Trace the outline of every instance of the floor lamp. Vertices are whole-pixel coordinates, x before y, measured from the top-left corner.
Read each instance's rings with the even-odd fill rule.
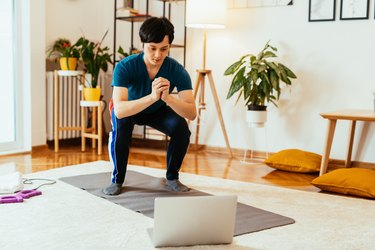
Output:
[[[212,93],[221,127],[225,141],[227,150],[230,156],[233,157],[225,127],[220,106],[211,70],[206,68],[206,29],[212,29],[223,28],[225,27],[226,9],[226,0],[187,0],[186,5],[186,27],[199,28],[204,30],[203,47],[203,68],[195,71],[197,71],[197,76],[194,88],[194,97],[196,100],[199,89],[198,115],[196,128],[195,147],[197,147],[199,138],[200,120],[201,111],[206,108],[205,99],[205,79],[207,76]]]

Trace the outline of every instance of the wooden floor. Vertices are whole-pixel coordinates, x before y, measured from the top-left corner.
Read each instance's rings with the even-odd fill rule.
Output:
[[[244,163],[242,157],[229,159],[225,153],[214,153],[203,150],[196,151],[190,150],[186,156],[182,166],[181,171],[191,173],[220,178],[271,185],[315,192],[320,191],[309,183],[319,174],[302,174],[279,171],[271,168],[262,163],[263,160],[259,159],[250,163]],[[55,153],[53,149],[46,146],[33,149],[32,153],[28,154],[5,156],[0,156],[0,164],[14,164],[20,173],[28,173],[40,171],[99,160],[109,160],[107,148],[105,145],[103,155],[98,156],[95,150],[90,148],[85,152],[81,153],[80,145],[64,145],[60,147],[60,152]],[[131,148],[129,159],[129,164],[145,166],[154,168],[165,169],[166,165],[166,159],[165,150],[161,149],[153,149]]]

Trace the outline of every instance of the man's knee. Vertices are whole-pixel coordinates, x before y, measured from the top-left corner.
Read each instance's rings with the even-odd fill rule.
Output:
[[[189,139],[191,134],[190,130],[189,129],[188,125],[185,119],[181,118],[177,119],[176,119],[175,123],[174,123],[172,128],[173,130],[171,134],[171,138],[172,137],[176,136],[180,138],[184,138]]]

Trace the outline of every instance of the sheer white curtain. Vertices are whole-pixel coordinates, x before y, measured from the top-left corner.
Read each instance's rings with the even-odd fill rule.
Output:
[[[21,48],[22,33],[21,16],[23,15],[20,1],[14,0],[0,0],[0,87],[0,154],[20,152],[25,151],[28,147],[25,146],[24,125],[25,123],[23,109],[24,111],[24,91],[28,90],[22,83],[23,67],[20,66],[23,59],[22,54],[24,52]]]
[[[15,84],[13,71],[14,64],[13,45],[13,0],[1,0],[0,9],[0,55],[2,55],[0,58],[0,84],[1,88],[0,95],[0,115],[2,122],[1,121],[0,138],[0,143],[7,143],[15,141],[15,92]]]

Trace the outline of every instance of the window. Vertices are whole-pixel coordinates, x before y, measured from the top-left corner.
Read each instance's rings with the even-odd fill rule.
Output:
[[[23,116],[22,110],[23,110],[22,98],[23,92],[21,87],[22,66],[18,63],[22,61],[17,57],[22,54],[17,38],[21,36],[19,23],[17,16],[22,16],[17,14],[18,13],[17,9],[21,10],[20,5],[16,5],[17,0],[1,0],[0,9],[0,90],[0,115],[1,119],[0,134],[0,154],[24,151],[25,150],[24,139],[24,135],[23,131],[24,127],[22,122]]]
[[[2,4],[0,6],[0,54],[2,55],[0,58],[0,81],[1,85],[0,98],[1,115],[2,119],[0,133],[0,143],[7,143],[15,141],[15,84],[13,72],[14,59],[13,52],[13,34],[12,36],[13,28],[13,0],[2,0]]]

